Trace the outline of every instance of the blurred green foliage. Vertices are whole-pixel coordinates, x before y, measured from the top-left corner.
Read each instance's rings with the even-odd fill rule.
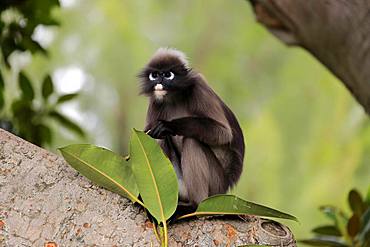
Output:
[[[370,247],[370,197],[364,198],[361,195],[357,190],[353,189],[348,193],[348,203],[352,213],[349,215],[337,207],[333,206],[323,206],[319,208],[332,223],[329,225],[323,225],[315,228],[311,231],[316,234],[313,239],[302,240],[299,242],[314,246],[327,246],[358,247]],[[367,194],[370,195],[370,186]]]
[[[62,125],[82,136],[85,135],[80,127],[57,110],[57,105],[75,98],[76,94],[70,94],[58,96],[54,91],[54,87],[51,75],[46,75],[42,82],[41,94],[37,94],[34,88],[34,84],[26,74],[18,69],[16,65],[11,63],[11,55],[18,53],[20,54],[29,52],[33,54],[40,53],[47,56],[47,50],[41,46],[39,42],[34,40],[33,36],[37,27],[41,25],[50,26],[54,26],[59,23],[52,17],[52,9],[59,6],[59,0],[46,1],[40,0],[5,0],[0,3],[0,34],[1,52],[0,75],[0,127],[12,132],[29,141],[40,146],[51,144],[53,136],[52,131],[48,123],[49,119],[55,119]],[[18,82],[18,87],[16,91],[20,91],[19,97],[5,97],[5,85],[13,82]],[[6,83],[2,73],[7,74],[8,83]],[[42,96],[42,99],[37,99],[36,95]]]
[[[38,25],[56,25],[59,23],[52,17],[51,12],[54,7],[59,6],[59,0],[50,0],[46,1],[42,0],[3,0],[0,4],[0,12],[1,16],[0,20],[1,46],[1,51],[3,60],[8,67],[10,67],[9,56],[15,51],[29,51],[33,53],[40,52],[46,54],[47,52],[39,43],[32,38],[33,33]]]
[[[363,189],[368,187],[370,174],[370,126],[368,118],[343,85],[325,68],[310,55],[300,48],[287,48],[256,22],[250,7],[245,0],[185,0],[112,0],[108,1],[88,0],[63,0],[61,10],[55,12],[61,25],[54,37],[54,41],[49,48],[49,58],[36,54],[25,72],[41,83],[44,73],[51,71],[69,72],[76,71],[83,75],[82,93],[76,103],[67,105],[63,112],[76,120],[80,119],[88,133],[88,142],[108,147],[122,154],[127,154],[130,127],[143,128],[147,104],[146,99],[138,94],[137,74],[157,48],[163,46],[175,47],[187,53],[193,67],[202,72],[215,90],[237,115],[245,134],[246,152],[244,173],[234,192],[244,198],[262,203],[291,213],[300,219],[301,225],[288,223],[298,239],[307,236],[308,230],[325,218],[314,208],[325,203],[344,207],[345,192],[354,187]],[[57,136],[51,148],[73,143],[86,142],[77,136],[70,136],[61,131]]]

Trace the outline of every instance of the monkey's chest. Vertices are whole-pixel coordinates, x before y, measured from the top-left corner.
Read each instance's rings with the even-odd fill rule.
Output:
[[[163,119],[169,121],[176,119],[187,117],[191,116],[192,114],[187,110],[185,106],[168,106],[163,112]]]
[[[176,119],[193,116],[192,115],[185,107],[178,106],[176,107],[169,107],[166,110],[167,113],[169,113],[165,115],[167,116],[163,116],[163,119],[169,121]],[[177,151],[181,154],[182,152],[182,150],[183,136],[172,136],[171,139],[173,144]]]

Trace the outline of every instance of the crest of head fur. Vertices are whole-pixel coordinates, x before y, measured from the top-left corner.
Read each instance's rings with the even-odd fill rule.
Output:
[[[175,57],[180,60],[183,65],[187,68],[190,68],[189,63],[189,62],[186,55],[181,51],[174,48],[165,47],[161,47],[155,52],[151,59],[151,61],[156,61],[171,57]]]

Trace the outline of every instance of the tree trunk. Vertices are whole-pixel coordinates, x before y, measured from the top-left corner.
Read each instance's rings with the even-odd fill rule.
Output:
[[[254,0],[249,0],[253,7],[257,20],[276,36],[288,45],[297,45],[302,47],[309,51],[341,80],[356,99],[364,108],[369,115],[370,113],[370,0]]]
[[[146,246],[159,246],[152,229],[152,225],[147,219],[143,210],[126,199],[96,186],[73,170],[62,158],[25,141],[1,129],[0,130],[0,246]],[[289,229],[278,223],[256,217],[250,216],[244,219],[208,218],[196,219],[169,225],[169,246],[236,246],[246,244],[264,244],[274,246],[296,246],[294,238]]]

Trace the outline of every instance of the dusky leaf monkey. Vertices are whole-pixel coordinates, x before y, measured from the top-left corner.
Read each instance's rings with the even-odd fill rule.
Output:
[[[147,113],[145,130],[152,137],[157,139],[164,152],[172,162],[178,178],[179,186],[179,198],[181,202],[194,206],[198,205],[202,200],[212,195],[226,193],[228,189],[237,182],[242,171],[245,145],[242,131],[234,114],[210,87],[203,76],[191,68],[184,53],[175,49],[167,48],[159,48],[139,75],[141,83],[141,93],[149,97],[149,105]]]

